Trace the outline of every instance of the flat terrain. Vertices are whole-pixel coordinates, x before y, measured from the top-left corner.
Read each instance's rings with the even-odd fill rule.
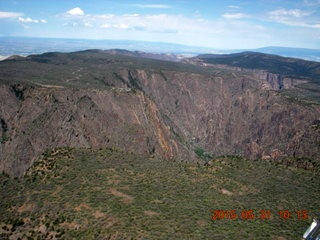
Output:
[[[300,239],[314,216],[319,216],[320,210],[318,205],[320,180],[318,169],[309,170],[297,169],[265,161],[251,161],[238,157],[222,157],[211,160],[208,166],[199,166],[194,164],[140,157],[133,154],[127,154],[111,149],[104,149],[95,151],[88,149],[57,149],[44,153],[41,159],[28,170],[26,176],[20,179],[12,179],[3,174],[0,178],[0,239],[209,239]],[[214,210],[236,211],[236,216],[228,214],[222,219],[212,220]],[[281,219],[279,211],[290,211],[290,216],[283,214]]]

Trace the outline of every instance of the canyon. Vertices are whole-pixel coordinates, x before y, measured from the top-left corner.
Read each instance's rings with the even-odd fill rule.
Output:
[[[288,162],[292,165],[307,169],[312,169],[320,164],[320,107],[318,75],[319,63],[290,59],[295,65],[310,66],[310,72],[297,73],[288,71],[282,74],[276,70],[259,68],[252,69],[242,65],[238,66],[227,62],[215,63],[208,56],[183,60],[182,62],[173,62],[125,54],[118,51],[89,50],[72,53],[48,53],[23,57],[12,57],[0,63],[0,171],[13,176],[23,176],[27,170],[46,150],[65,147],[72,148],[99,149],[110,148],[149,157],[198,163],[202,164],[219,156],[241,156],[252,160],[261,159],[273,161]],[[270,65],[263,54],[266,67]],[[197,149],[206,154],[199,155]],[[243,56],[238,61],[247,59]]]

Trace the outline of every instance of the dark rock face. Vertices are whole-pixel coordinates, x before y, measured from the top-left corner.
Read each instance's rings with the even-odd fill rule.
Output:
[[[312,122],[319,118],[320,106],[303,106],[280,97],[277,92],[261,90],[259,86],[260,82],[249,79],[242,79],[234,76],[226,79],[222,76],[212,76],[205,78],[201,75],[195,74],[171,72],[164,72],[165,77],[155,74],[147,79],[142,77],[142,72],[140,79],[145,79],[143,83],[146,94],[152,95],[155,101],[163,112],[169,117],[189,141],[196,141],[197,145],[201,146],[215,155],[232,155],[239,154],[253,159],[260,158],[275,158],[274,152],[278,151],[280,156],[291,156],[295,155],[306,156],[318,158],[320,133],[312,130]]]
[[[259,79],[263,81],[264,81],[264,88],[267,90],[275,90],[290,89],[300,84],[306,83],[308,82],[307,80],[295,79],[283,76],[280,74],[276,74],[272,73],[262,70],[257,70],[253,71],[255,76]]]
[[[320,129],[319,125],[320,105],[300,102],[281,94],[277,90],[296,87],[300,80],[283,78],[279,75],[258,71],[231,70],[219,67],[198,68],[194,71],[185,70],[193,67],[183,64],[172,67],[164,67],[161,62],[153,62],[151,66],[143,64],[136,59],[126,58],[127,65],[119,60],[104,59],[104,55],[99,55],[98,68],[94,61],[94,55],[90,56],[90,61],[78,54],[76,59],[83,61],[88,67],[75,67],[67,54],[64,60],[69,62],[62,66],[57,66],[58,60],[52,60],[46,55],[52,63],[38,63],[41,58],[37,55],[37,63],[25,61],[33,67],[37,66],[49,69],[68,69],[70,76],[61,75],[61,82],[37,82],[27,75],[26,80],[10,81],[24,74],[7,71],[0,87],[0,170],[16,176],[21,176],[37,157],[47,149],[59,147],[86,148],[114,148],[147,156],[153,156],[169,159],[178,159],[188,161],[195,160],[194,148],[200,147],[214,156],[225,155],[242,155],[249,158],[279,159],[285,156],[307,157],[319,162],[320,143]],[[74,87],[67,84],[89,85],[95,84],[85,88]],[[11,69],[16,66],[14,62],[9,62]],[[9,67],[0,67],[0,72]]]
[[[30,165],[44,150],[57,147],[88,148],[113,148],[120,149],[128,153],[132,152],[147,156],[152,155],[168,159],[177,158],[181,159],[193,154],[178,142],[170,131],[169,127],[165,125],[158,108],[148,97],[141,93],[124,93],[116,90],[112,91],[56,89],[52,88],[30,88],[24,92],[25,100],[21,102],[7,86],[0,86],[0,102],[5,103],[1,108],[1,116],[8,124],[6,133],[8,140],[1,144],[1,169],[13,175],[22,175]],[[5,133],[2,126],[2,135]]]

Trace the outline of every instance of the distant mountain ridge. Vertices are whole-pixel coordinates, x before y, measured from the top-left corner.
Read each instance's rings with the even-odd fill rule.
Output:
[[[288,47],[269,47],[254,49],[221,49],[206,47],[192,46],[188,46],[177,44],[158,42],[129,41],[125,40],[99,40],[77,39],[34,38],[18,37],[0,37],[0,59],[13,55],[18,55],[25,56],[33,54],[39,54],[47,52],[71,52],[89,49],[126,49],[130,51],[135,51],[159,54],[182,55],[187,57],[194,56],[201,54],[210,53],[218,54],[237,53],[245,51],[252,51],[264,53],[274,54],[286,57],[292,57],[315,61],[320,61],[320,49],[286,48]]]
[[[223,64],[234,67],[238,67],[250,69],[259,69],[268,71],[276,74],[280,74],[288,77],[299,78],[307,78],[314,81],[319,81],[320,75],[320,63],[311,61],[278,56],[273,54],[269,54],[254,52],[247,51],[247,52],[236,53],[230,54],[206,54],[200,55],[196,57],[206,63],[217,64]]]
[[[306,60],[315,61],[319,62],[320,60],[320,49],[312,49],[300,48],[280,47],[265,47],[263,48],[258,48],[251,51],[254,51],[269,54],[273,54],[282,56],[287,57],[298,58]]]

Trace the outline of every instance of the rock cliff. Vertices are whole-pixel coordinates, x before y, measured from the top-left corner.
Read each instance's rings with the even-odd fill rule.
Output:
[[[182,159],[193,154],[180,143],[172,133],[169,126],[165,122],[158,108],[147,96],[140,92],[133,93],[129,92],[123,92],[117,89],[103,91],[94,89],[80,90],[50,87],[35,87],[25,86],[23,92],[23,99],[18,98],[10,86],[1,86],[0,87],[0,102],[6,104],[1,104],[0,111],[2,130],[1,156],[0,169],[14,175],[22,175],[37,157],[47,149],[60,147],[83,148],[113,148],[148,156],[154,156],[169,159],[175,158]]]

